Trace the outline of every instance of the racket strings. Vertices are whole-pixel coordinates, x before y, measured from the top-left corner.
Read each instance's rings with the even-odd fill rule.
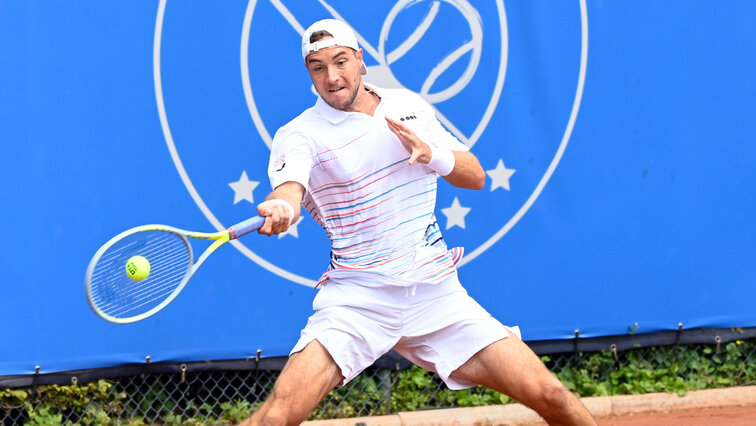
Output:
[[[157,252],[147,250],[140,252],[145,257],[152,260],[153,267],[149,278],[141,282],[134,282],[125,276],[124,266],[127,258],[112,263],[111,269],[113,273],[103,277],[101,290],[94,300],[102,311],[114,317],[121,318],[132,317],[148,311],[169,297],[182,281],[187,269],[187,257],[182,252],[186,249],[180,247],[172,248],[179,252],[166,256],[164,250]],[[171,252],[175,250],[167,250]]]
[[[180,273],[180,269],[185,269],[185,265],[176,263],[171,261],[176,254],[173,247],[166,247],[165,244],[169,238],[154,241],[162,249],[149,251],[150,250],[139,251],[140,255],[148,258],[150,263],[156,265],[171,265],[171,267],[163,268],[163,270],[158,269],[157,272],[166,275]],[[131,255],[125,256],[118,253],[113,253],[108,259],[102,258],[101,263],[102,267],[97,269],[93,275],[93,280],[116,278],[111,272],[125,266],[124,259],[128,259]],[[132,282],[132,293],[136,294],[150,292],[160,285],[166,286],[165,280],[156,279],[148,280],[150,279],[139,282]],[[152,278],[158,278],[158,274],[152,269]],[[132,244],[126,248],[133,249]],[[95,299],[100,300],[96,295]],[[119,250],[120,253],[125,250]]]
[[[152,230],[139,232],[128,236],[112,245],[100,258],[94,268],[91,279],[91,299],[96,308],[107,315],[117,318],[131,318],[148,312],[167,300],[181,284],[189,271],[192,262],[190,249],[185,239],[174,233],[167,231]],[[150,264],[150,272],[148,277],[141,281],[134,281],[126,275],[126,264],[129,258],[136,255],[144,256]]]

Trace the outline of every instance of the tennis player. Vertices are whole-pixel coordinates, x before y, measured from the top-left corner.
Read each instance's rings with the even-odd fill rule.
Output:
[[[246,424],[285,425],[301,423],[332,388],[344,385],[392,348],[414,363],[439,375],[450,389],[462,389],[481,384],[508,395],[534,409],[551,424],[591,425],[596,423],[582,404],[548,371],[538,357],[521,341],[518,327],[503,326],[471,298],[459,282],[455,265],[462,256],[462,248],[447,248],[434,215],[437,176],[460,188],[483,189],[486,175],[475,156],[438,122],[430,105],[414,92],[402,89],[380,89],[362,82],[367,71],[353,30],[340,21],[329,19],[316,22],[302,34],[302,57],[319,97],[314,105],[278,130],[274,138],[268,172],[274,191],[256,209],[267,221],[259,232],[268,235],[283,233],[298,219],[302,205],[325,230],[332,243],[330,266],[321,279],[313,305],[314,311],[268,399]]]

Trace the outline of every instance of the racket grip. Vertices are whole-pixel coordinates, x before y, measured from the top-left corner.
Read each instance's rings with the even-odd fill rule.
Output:
[[[265,222],[265,218],[260,216],[255,216],[251,218],[232,226],[228,230],[231,240],[236,239],[243,236],[248,234],[262,227]]]

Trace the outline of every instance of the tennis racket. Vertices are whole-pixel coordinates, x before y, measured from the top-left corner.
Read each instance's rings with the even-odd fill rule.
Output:
[[[174,300],[204,261],[221,245],[259,229],[266,222],[264,217],[256,216],[217,233],[204,233],[190,232],[164,225],[144,225],[127,230],[109,240],[95,253],[88,266],[85,279],[85,291],[89,305],[96,314],[107,321],[120,324],[136,322],[155,314]],[[193,251],[188,238],[214,240],[194,262]],[[148,273],[146,277],[133,278],[130,274],[134,272],[131,260],[136,256],[142,258],[142,267],[147,266]]]

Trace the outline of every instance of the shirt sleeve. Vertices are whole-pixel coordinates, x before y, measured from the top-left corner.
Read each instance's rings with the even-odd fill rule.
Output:
[[[468,152],[469,148],[448,131],[444,127],[439,121],[432,106],[419,95],[416,95],[416,108],[418,111],[418,128],[415,132],[420,138],[424,142],[436,145],[438,147],[446,148],[455,151],[459,151]]]
[[[310,172],[313,165],[313,157],[311,148],[311,144],[306,136],[301,132],[289,130],[284,127],[275,134],[272,144],[268,168],[268,174],[271,186],[274,190],[282,184],[291,181],[299,183],[307,190],[309,181]]]

